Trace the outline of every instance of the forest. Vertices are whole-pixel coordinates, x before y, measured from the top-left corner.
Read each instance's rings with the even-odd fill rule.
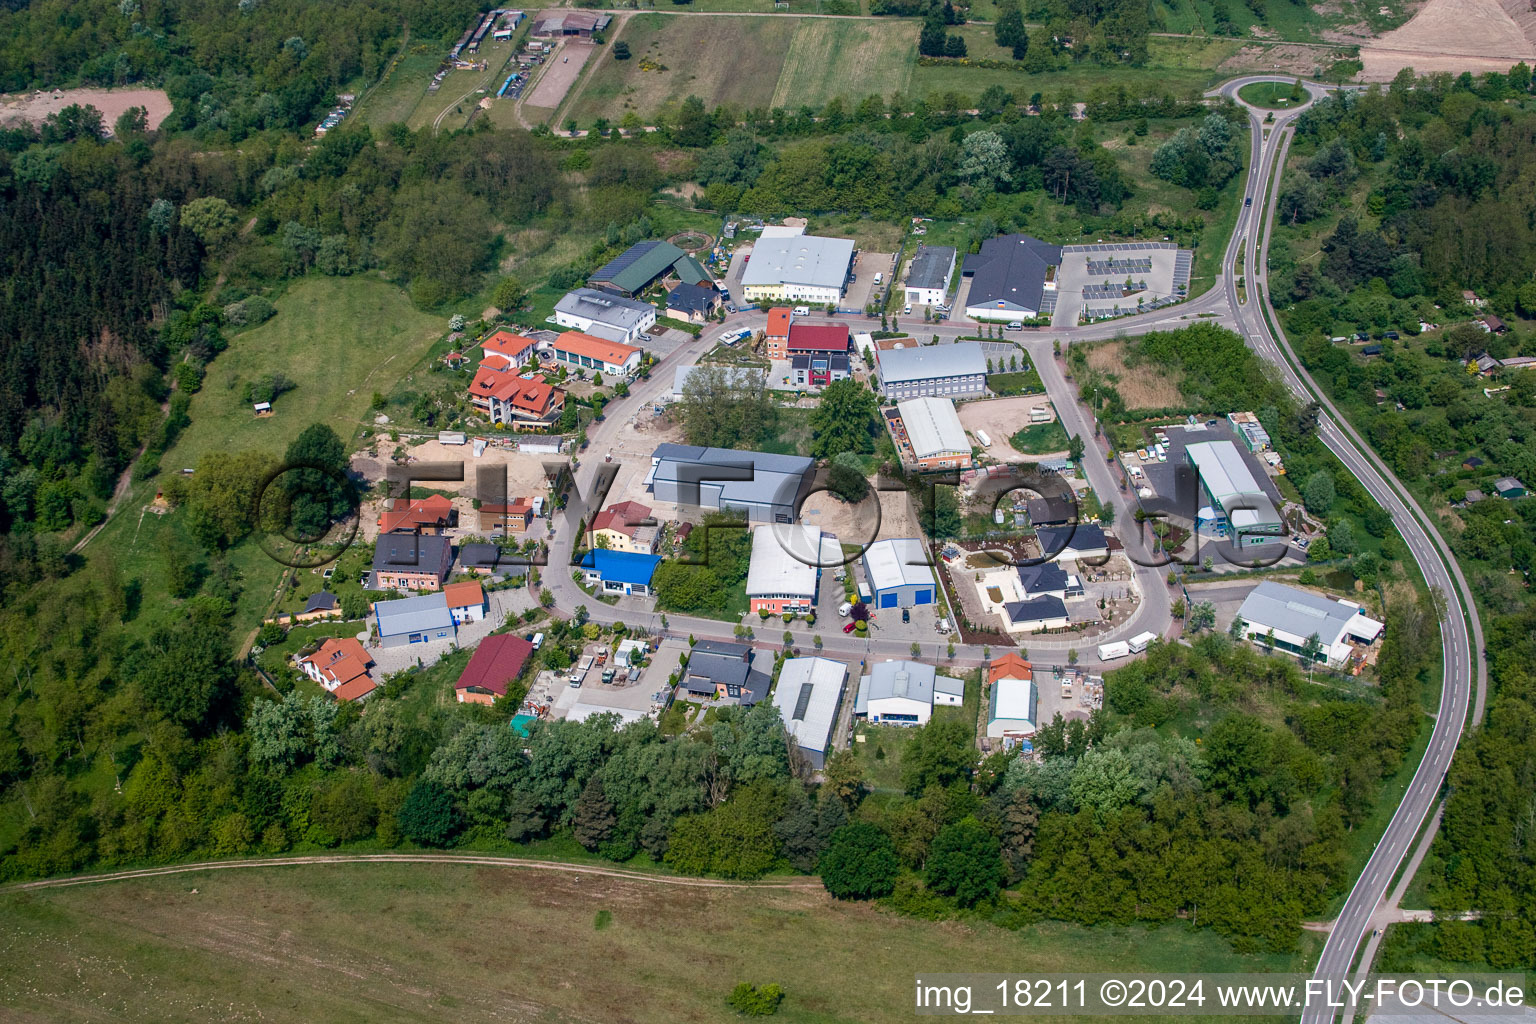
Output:
[[[1452,766],[1444,826],[1436,840],[1428,889],[1429,905],[1446,914],[1478,911],[1479,920],[1428,925],[1387,950],[1398,966],[1429,961],[1523,967],[1536,959],[1536,839],[1531,828],[1536,760],[1533,679],[1531,572],[1536,554],[1536,502],[1496,496],[1494,478],[1536,479],[1536,372],[1478,361],[1536,354],[1536,204],[1527,183],[1536,140],[1536,111],[1529,110],[1530,70],[1519,64],[1507,75],[1400,77],[1388,89],[1330,99],[1299,117],[1296,147],[1282,183],[1274,266],[1274,296],[1291,339],[1316,378],[1441,525],[1468,577],[1483,613],[1491,693],[1486,724],[1465,739]],[[1353,333],[1380,345],[1380,355],[1365,356],[1361,345],[1343,343]],[[1482,319],[1492,313],[1502,320],[1498,333]]]

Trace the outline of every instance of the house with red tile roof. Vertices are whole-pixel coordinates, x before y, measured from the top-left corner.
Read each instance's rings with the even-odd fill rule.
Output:
[[[847,354],[850,346],[850,335],[848,326],[842,323],[824,324],[812,324],[797,322],[790,327],[786,347],[787,357],[799,354]]]
[[[296,659],[299,668],[309,677],[341,700],[358,699],[372,692],[377,685],[367,671],[375,663],[360,642],[352,637],[327,639],[314,653]]]
[[[507,368],[514,368],[528,363],[534,355],[538,342],[532,338],[506,330],[501,328],[480,342],[486,361],[494,357]]]
[[[420,500],[394,499],[394,506],[380,515],[378,525],[380,534],[421,532],[440,535],[444,529],[456,523],[457,515],[449,498],[442,495],[431,495]]]
[[[554,359],[573,368],[603,373],[611,376],[631,374],[640,368],[642,349],[618,342],[610,341],[577,331],[568,331],[558,335],[552,344]]]
[[[509,425],[519,429],[544,429],[557,422],[564,408],[566,397],[563,389],[550,383],[540,374],[519,374],[508,369],[499,369],[492,357],[481,363],[468,389],[468,396],[472,405],[488,417],[492,423]]]
[[[786,349],[791,328],[792,312],[789,307],[774,307],[770,309],[765,334],[767,353],[770,359],[787,359]]]
[[[487,601],[485,593],[480,583],[473,581],[446,583],[441,590],[446,598],[449,612],[455,625],[461,625],[467,622],[482,620],[485,616]]]
[[[456,699],[461,703],[493,704],[496,699],[507,695],[511,686],[522,672],[533,652],[533,644],[514,634],[497,634],[485,638],[476,649],[465,669],[455,684]]]
[[[660,530],[653,520],[651,509],[638,502],[626,501],[608,507],[593,518],[591,546],[654,555],[660,540]]]

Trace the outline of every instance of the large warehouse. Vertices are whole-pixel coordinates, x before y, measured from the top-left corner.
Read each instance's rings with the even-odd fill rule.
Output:
[[[846,684],[847,668],[842,663],[819,657],[790,658],[782,664],[774,695],[774,705],[779,708],[787,732],[795,738],[799,748],[814,768],[823,768],[827,752],[832,748],[834,727]]]
[[[905,660],[874,662],[868,675],[861,677],[855,703],[855,715],[872,723],[922,727],[930,719],[934,705],[961,706],[964,698],[964,681],[950,677],[938,676],[933,666]]]
[[[924,395],[898,402],[896,419],[887,419],[897,443],[898,453],[921,469],[961,469],[970,467],[972,460],[972,447],[951,399]]]
[[[636,243],[595,272],[587,281],[591,287],[626,296],[635,296],[657,281],[673,277],[688,285],[713,284],[708,271],[693,257],[671,243],[657,240],[649,240]]]
[[[815,463],[811,458],[664,443],[655,448],[645,484],[658,501],[693,507],[742,510],[752,522],[794,523],[802,493],[809,490]]]
[[[848,279],[853,259],[854,243],[851,239],[828,238],[806,235],[770,235],[765,231],[764,236],[754,245],[742,276],[743,297],[749,302],[789,302],[810,305],[836,304],[841,298]]]
[[[875,542],[866,549],[862,558],[865,574],[875,607],[879,609],[902,608],[933,604],[935,600],[935,582],[928,556],[921,541],[915,538],[894,538]]]
[[[978,253],[965,257],[961,275],[971,279],[965,310],[966,316],[980,320],[1005,321],[1048,314],[1053,309],[1057,282],[1056,277],[1062,258],[1062,249],[1025,234],[1012,234],[989,239],[982,244]]]
[[[954,344],[882,349],[877,351],[878,373],[882,391],[892,400],[932,395],[954,398],[979,397],[986,393],[987,359],[980,344],[975,342],[960,342]]]
[[[1350,601],[1332,598],[1269,581],[1262,581],[1245,599],[1238,612],[1244,636],[1267,646],[1272,635],[1274,646],[1300,656],[1310,636],[1316,635],[1322,645],[1317,660],[1335,668],[1345,666],[1352,653],[1351,639],[1366,644],[1374,642],[1384,630],[1384,624],[1368,617],[1359,605]]]
[[[1203,510],[1201,518],[1214,525],[1222,535],[1234,534],[1237,545],[1264,543],[1283,533],[1283,522],[1271,499],[1250,471],[1236,445],[1227,439],[1190,444],[1185,448],[1187,459],[1199,477],[1203,493],[1210,502],[1210,515]]]
[[[794,525],[765,525],[754,528],[746,589],[752,613],[768,610],[771,614],[804,613],[815,609],[822,566],[840,564],[842,560],[841,548],[834,536],[812,526]]]

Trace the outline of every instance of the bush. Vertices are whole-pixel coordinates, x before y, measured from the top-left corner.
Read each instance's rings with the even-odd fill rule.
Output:
[[[399,824],[402,834],[420,845],[445,847],[463,827],[463,819],[448,791],[438,784],[423,779],[416,782],[400,809]]]
[[[727,1001],[728,1005],[739,1014],[746,1016],[768,1016],[776,1013],[783,998],[782,989],[776,984],[768,984],[760,987],[747,982],[741,982],[736,985]]]

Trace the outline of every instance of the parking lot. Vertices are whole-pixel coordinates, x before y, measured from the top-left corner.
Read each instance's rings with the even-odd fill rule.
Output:
[[[1188,252],[1160,242],[1134,242],[1064,247],[1058,274],[1059,290],[1052,325],[1056,327],[1074,327],[1085,312],[1090,318],[1135,313],[1142,302],[1142,308],[1175,300],[1188,285],[1190,264]]]
[[[862,310],[890,287],[896,255],[888,253],[858,252],[855,257],[852,271],[853,275],[841,304],[841,308],[852,310]],[[873,280],[878,272],[883,277],[878,287]]]

